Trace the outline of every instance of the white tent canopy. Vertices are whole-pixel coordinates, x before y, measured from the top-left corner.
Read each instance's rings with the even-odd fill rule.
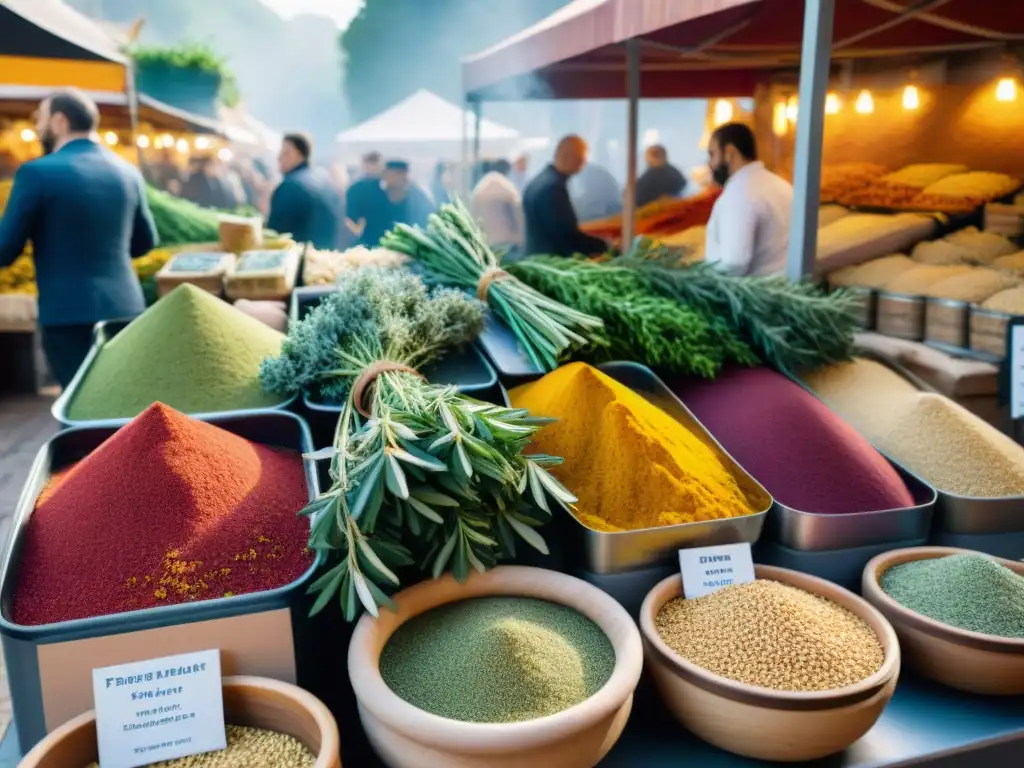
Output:
[[[475,118],[472,112],[466,111],[427,90],[420,89],[405,99],[359,125],[337,134],[336,140],[342,153],[378,150],[386,154],[404,153],[415,154],[427,151],[442,153],[456,153],[460,150],[464,136],[473,137]],[[504,154],[537,146],[537,139],[524,139],[518,131],[483,118],[480,122],[480,146],[482,155]]]

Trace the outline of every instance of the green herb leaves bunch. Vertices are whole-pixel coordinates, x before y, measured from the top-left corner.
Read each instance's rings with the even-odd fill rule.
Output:
[[[472,290],[485,297],[490,308],[514,333],[529,359],[541,370],[550,371],[573,350],[604,343],[602,319],[566,306],[529,287],[502,270],[499,257],[489,246],[480,227],[460,200],[441,207],[438,213],[430,215],[427,230],[400,224],[380,241],[382,247],[406,254],[420,262],[427,271],[430,279],[446,285]]]
[[[550,420],[532,417],[527,411],[489,404],[459,395],[454,387],[430,384],[415,370],[437,359],[447,348],[470,340],[481,328],[483,306],[458,290],[427,290],[415,276],[390,270],[360,269],[292,331],[279,359],[265,362],[261,374],[264,386],[308,386],[330,381],[333,393],[344,393],[343,408],[331,446],[313,456],[330,462],[331,487],[303,511],[311,517],[310,549],[327,554],[327,569],[310,588],[318,594],[311,612],[321,612],[332,599],[338,599],[345,617],[352,621],[362,608],[376,617],[380,606],[390,604],[388,593],[399,586],[398,570],[413,565],[437,578],[448,569],[461,581],[473,570],[486,571],[500,559],[514,556],[518,539],[546,554],[548,548],[537,529],[549,520],[554,505],[574,503],[575,497],[545,469],[562,461],[546,455],[522,454],[534,432]],[[316,340],[319,330],[329,333],[329,339]]]

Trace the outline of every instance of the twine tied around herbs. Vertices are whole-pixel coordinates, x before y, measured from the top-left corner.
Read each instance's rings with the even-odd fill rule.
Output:
[[[508,272],[498,267],[490,267],[482,273],[477,286],[477,298],[482,302],[486,302],[489,290],[492,283],[512,277]]]
[[[424,376],[414,368],[405,364],[389,361],[378,361],[366,366],[353,383],[352,394],[354,406],[359,413],[366,418],[372,418],[372,414],[364,405],[365,398],[369,394],[377,379],[381,374],[389,372],[402,372],[411,374],[425,380]]]

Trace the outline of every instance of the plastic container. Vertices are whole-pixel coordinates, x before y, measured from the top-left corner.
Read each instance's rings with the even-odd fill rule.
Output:
[[[191,284],[219,297],[223,295],[223,281],[225,276],[235,263],[235,255],[224,252],[179,252],[173,256],[155,276],[158,296],[162,297],[184,283]]]
[[[745,472],[662,381],[648,368],[637,363],[615,362],[598,366],[602,372],[636,392],[684,425],[708,446],[736,479],[755,512],[741,517],[714,520],[620,532],[601,532],[589,528],[570,515],[561,516],[570,519],[566,525],[573,549],[582,554],[581,568],[594,574],[609,574],[647,567],[674,560],[679,549],[714,545],[757,541],[772,501],[770,494],[755,480]]]
[[[38,451],[18,502],[0,573],[0,632],[21,748],[26,750],[63,723],[93,707],[91,670],[99,667],[213,648],[220,648],[224,675],[251,674],[296,683],[305,657],[302,624],[309,609],[306,586],[321,563],[321,555],[297,581],[273,590],[38,626],[18,625],[9,619],[23,538],[38,495],[52,473],[84,458],[117,430],[114,426],[69,429],[57,434]],[[284,412],[266,411],[204,419],[253,442],[283,447],[305,453],[313,449],[308,427],[300,417]],[[314,463],[307,459],[305,466],[310,501],[320,494]]]
[[[923,297],[880,291],[877,299],[876,330],[881,334],[915,341],[919,341],[924,337],[925,301]]]
[[[281,301],[289,297],[295,285],[301,258],[301,249],[297,247],[286,249],[254,251],[243,253],[234,266],[224,277],[224,289],[226,297],[233,301],[240,299]]]
[[[132,418],[118,418],[95,420],[72,419],[68,414],[72,402],[86,376],[99,355],[102,347],[131,323],[132,319],[103,321],[96,324],[93,331],[93,343],[88,354],[72,380],[51,406],[51,413],[55,419],[65,426],[119,426],[129,422]],[[211,420],[237,414],[248,414],[287,409],[296,401],[297,397],[293,396],[278,404],[267,408],[199,413],[190,413],[186,415],[203,420]]]

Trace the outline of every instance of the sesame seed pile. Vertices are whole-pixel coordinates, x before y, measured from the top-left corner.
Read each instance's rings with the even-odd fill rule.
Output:
[[[750,583],[727,587],[709,595],[694,599],[677,598],[664,605],[656,619],[656,629],[666,644],[682,657],[714,674],[746,684],[785,691],[823,691],[851,685],[867,678],[881,668],[884,652],[873,630],[860,618],[829,600],[778,582],[760,579]]]
[[[148,768],[256,768],[313,768],[317,759],[305,745],[295,738],[289,735],[264,729],[231,725],[227,725],[227,749],[219,751],[204,753],[151,764]],[[92,763],[86,768],[99,768],[98,763]]]

